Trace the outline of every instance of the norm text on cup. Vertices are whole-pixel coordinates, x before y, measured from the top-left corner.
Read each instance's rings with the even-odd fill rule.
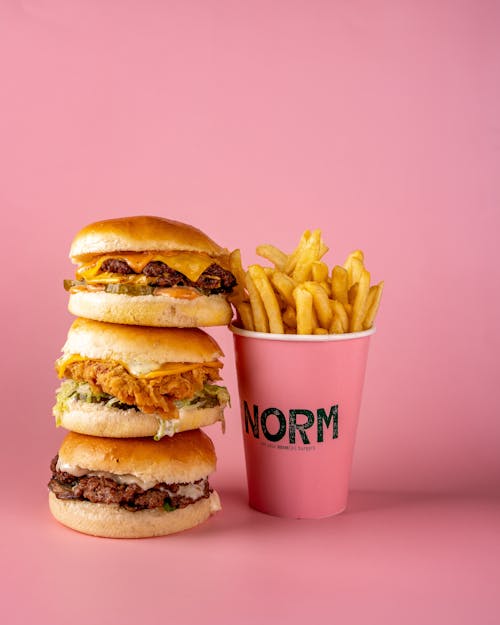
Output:
[[[298,442],[307,445],[314,443],[323,443],[327,438],[334,439],[339,437],[338,426],[338,404],[332,405],[328,408],[319,408],[315,410],[300,408],[291,409],[284,411],[276,407],[268,407],[262,410],[254,403],[250,409],[248,401],[243,400],[245,431],[246,435],[251,435],[256,439],[264,438],[272,442],[287,442],[292,445]]]

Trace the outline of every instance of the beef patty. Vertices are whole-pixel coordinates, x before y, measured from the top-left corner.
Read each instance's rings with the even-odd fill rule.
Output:
[[[189,497],[182,493],[187,483],[159,483],[146,491],[136,484],[121,484],[109,477],[86,475],[79,477],[57,469],[58,454],[53,459],[50,466],[52,473],[48,486],[58,499],[85,501],[89,501],[93,503],[116,504],[132,511],[165,507],[171,509],[183,508],[200,499],[207,498],[212,491],[206,478],[191,483],[199,487],[200,496],[196,498]]]
[[[229,271],[214,263],[207,268],[200,276],[196,282],[192,281],[183,274],[173,269],[166,264],[160,261],[151,261],[143,268],[142,273],[151,279],[147,282],[153,286],[165,287],[182,286],[191,286],[211,294],[226,293],[231,292],[236,285],[236,280],[233,274]],[[128,264],[126,261],[118,259],[107,259],[102,263],[100,271],[128,275],[136,273]]]

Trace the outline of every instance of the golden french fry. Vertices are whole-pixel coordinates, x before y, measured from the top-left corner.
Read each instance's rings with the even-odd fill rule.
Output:
[[[320,235],[320,240],[319,253],[318,260],[320,260],[329,250],[328,246],[326,246],[321,236]]]
[[[357,332],[363,329],[362,323],[366,313],[366,306],[370,285],[370,273],[365,269],[363,269],[359,282],[357,285],[355,296],[352,306],[352,314],[350,320],[350,325],[349,330],[352,332]]]
[[[364,253],[360,250],[356,250],[350,253],[344,263],[344,268],[346,269],[348,276],[348,282],[347,287],[348,289],[354,284],[359,281],[363,267],[364,259]]]
[[[367,298],[366,305],[366,310],[365,319],[367,313],[374,301],[376,293],[378,289],[378,285],[372,285],[374,286],[370,286],[370,287]],[[364,324],[364,319],[363,322]]]
[[[240,302],[248,301],[248,295],[245,289],[244,284],[237,282],[231,293],[227,297],[228,301],[229,301],[235,305]]]
[[[380,303],[383,289],[384,285],[383,281],[376,285],[371,287],[368,295],[367,308],[365,316],[363,320],[363,329],[370,329],[373,325]]]
[[[272,245],[266,244],[260,245],[256,248],[256,253],[260,256],[272,262],[279,271],[284,271],[288,260],[288,256],[278,248]]]
[[[241,253],[239,249],[235,249],[230,253],[229,260],[229,267],[231,272],[235,277],[239,286],[243,289],[246,285],[246,277],[242,265],[241,257]]]
[[[348,293],[348,303],[352,305],[354,302],[359,287],[359,283],[355,283],[349,288]]]
[[[320,326],[317,315],[314,305],[314,301],[313,299],[312,318],[312,323],[313,331]]]
[[[343,304],[336,300],[330,300],[330,305],[332,309],[333,315],[339,319],[341,324],[342,330],[344,332],[349,332],[349,318],[345,308]]]
[[[296,313],[293,307],[292,306],[288,306],[282,314],[283,322],[290,328],[296,328],[297,326],[297,322]]]
[[[312,279],[316,282],[325,282],[328,280],[329,272],[328,266],[322,261],[314,261],[311,267]]]
[[[251,304],[247,302],[239,302],[234,304],[235,305],[244,328],[244,329],[254,331],[255,329],[252,312]]]
[[[282,272],[278,271],[274,271],[270,279],[274,287],[288,306],[295,307],[295,301],[293,295],[293,290],[295,289],[296,285],[292,278]]]
[[[331,290],[333,298],[339,301],[343,304],[348,304],[347,273],[346,269],[338,265],[333,268],[332,272],[331,283]]]
[[[333,319],[332,323],[329,329],[329,333],[334,334],[341,334],[344,332],[341,320],[338,316],[334,316]]]
[[[269,280],[263,268],[259,265],[250,265],[248,271],[259,293],[268,317],[270,333],[284,334],[284,330],[280,307],[279,303]]]
[[[330,285],[328,282],[324,281],[319,283],[329,298],[331,294],[331,290]]]
[[[313,330],[313,334],[316,335],[325,335],[329,333],[327,329],[320,327],[318,327]]]
[[[311,293],[303,287],[299,286],[294,290],[294,294],[296,306],[297,330],[297,334],[312,334],[313,330],[313,299]]]
[[[359,249],[350,253],[347,258],[344,264],[344,268],[348,269],[348,267],[354,258],[355,258],[361,261],[361,263],[364,263],[364,254],[361,249],[360,251]]]
[[[246,285],[249,295],[252,312],[255,331],[262,332],[269,332],[269,323],[264,305],[260,294],[249,272],[246,273]]]
[[[307,262],[307,261],[304,257],[302,261],[298,261],[297,265],[292,275],[293,279],[299,284],[304,282],[310,279],[311,275],[311,262]]]
[[[312,268],[312,264],[319,259],[320,251],[320,243],[321,231],[318,228],[311,233],[311,235],[303,246],[297,259],[297,262],[292,274],[293,279],[298,283],[300,283],[310,279]]]
[[[262,267],[263,270],[267,277],[270,278],[274,272],[275,271],[273,268],[267,267]]]
[[[308,240],[311,234],[310,230],[306,230],[302,235],[297,247],[288,257],[284,272],[289,275],[292,273],[295,268],[298,258],[303,247]]]
[[[362,272],[364,268],[362,261],[357,257],[353,257],[347,268],[348,280],[347,285],[349,290],[354,284],[359,282]]]
[[[323,289],[318,283],[309,281],[304,283],[304,287],[310,292],[313,298],[314,311],[316,312],[319,324],[322,328],[329,329],[332,319],[332,311],[330,305],[328,296]]]

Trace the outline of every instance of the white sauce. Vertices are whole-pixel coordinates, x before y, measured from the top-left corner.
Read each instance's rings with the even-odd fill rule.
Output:
[[[139,486],[144,490],[152,488],[159,483],[158,480],[144,480],[132,474],[123,474],[121,475],[104,471],[94,471],[75,465],[61,462],[59,458],[56,466],[57,470],[68,473],[76,477],[91,476],[103,477],[112,479],[120,484],[135,484]],[[184,485],[180,485],[176,493],[170,492],[167,488],[166,491],[169,494],[188,497],[192,499],[196,499],[202,496],[204,491],[204,485],[202,481],[200,484],[189,483]]]

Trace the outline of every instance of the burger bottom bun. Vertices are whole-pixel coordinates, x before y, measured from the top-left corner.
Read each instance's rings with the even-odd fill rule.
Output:
[[[99,321],[129,325],[138,325],[158,327],[200,327],[226,325],[232,320],[232,310],[224,295],[199,296],[191,300],[171,297],[167,295],[157,295],[133,296],[103,292],[80,291],[76,293],[70,294],[68,308],[71,313],[77,316]]]
[[[166,535],[189,529],[198,525],[206,520],[213,514],[221,509],[219,497],[216,491],[213,491],[208,498],[201,499],[183,508],[168,512],[161,508],[148,510],[130,511],[115,504],[108,504],[92,503],[87,501],[65,500],[58,499],[53,493],[49,491],[49,507],[52,514],[60,523],[75,530],[89,535],[112,538],[141,538]]]
[[[75,400],[68,402],[68,408],[58,419],[58,424],[70,431],[93,436],[118,438],[149,437],[157,434],[161,423],[159,414],[148,414],[132,409],[121,409]],[[223,406],[217,406],[208,408],[183,408],[179,410],[179,417],[168,421],[165,425],[165,434],[171,436],[179,432],[201,428],[223,420]]]

